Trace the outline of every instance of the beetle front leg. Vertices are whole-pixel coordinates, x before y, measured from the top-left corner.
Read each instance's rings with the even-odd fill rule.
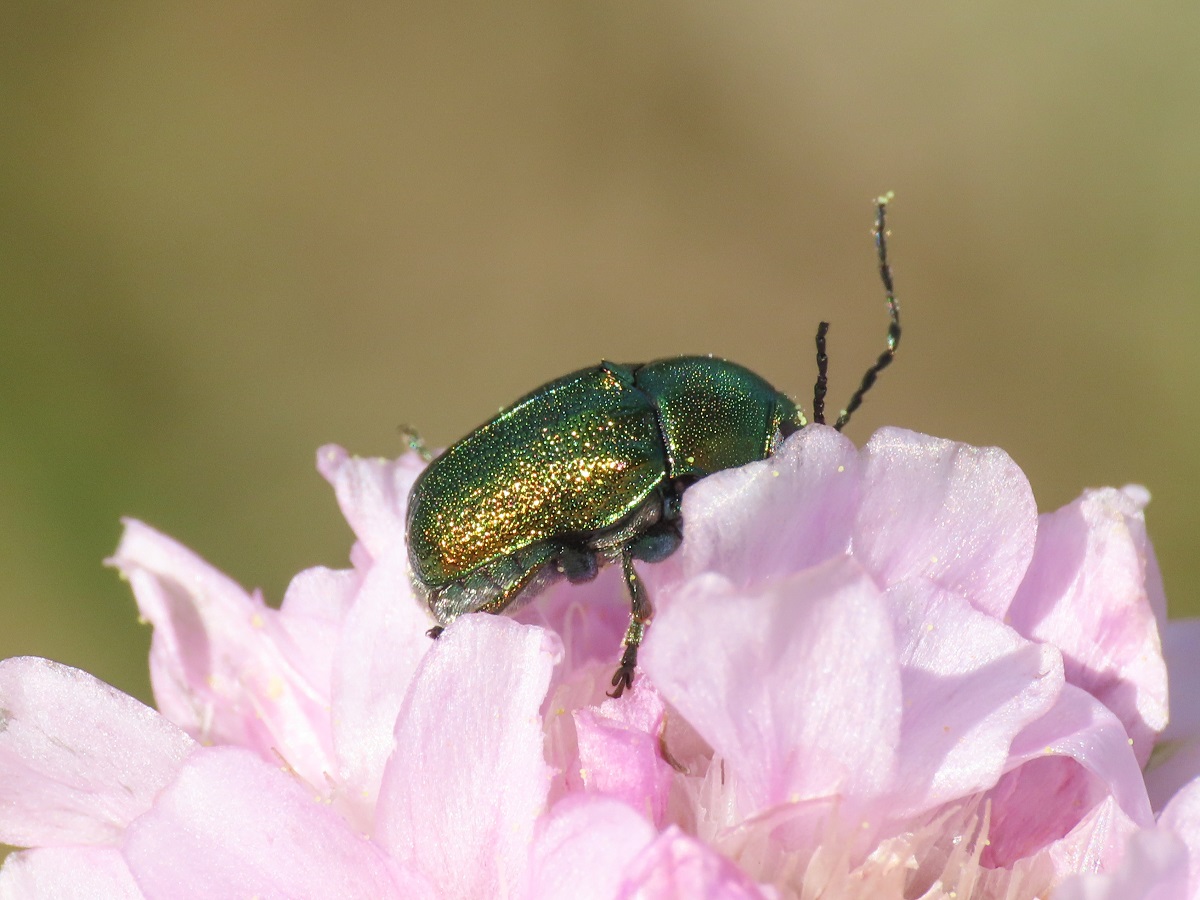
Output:
[[[637,664],[638,649],[643,638],[646,626],[652,615],[652,608],[640,579],[633,566],[633,551],[629,546],[622,548],[622,570],[631,601],[631,618],[623,643],[625,649],[621,658],[620,664],[611,681],[614,690],[607,694],[613,698],[619,698],[627,687],[632,685]]]

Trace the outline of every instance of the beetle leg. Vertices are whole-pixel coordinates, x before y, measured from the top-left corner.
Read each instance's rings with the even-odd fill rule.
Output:
[[[631,599],[631,618],[623,643],[625,649],[621,658],[620,664],[611,681],[614,690],[608,693],[611,698],[621,697],[626,688],[632,685],[637,664],[638,649],[643,638],[645,629],[652,615],[652,608],[641,581],[633,566],[633,555],[630,547],[624,547],[622,551],[622,570]]]
[[[569,549],[561,552],[555,560],[557,571],[565,576],[572,583],[581,583],[593,580],[596,576],[599,568],[595,551]]]
[[[423,438],[416,430],[406,423],[402,423],[398,428],[401,437],[407,445],[409,450],[418,454],[427,463],[432,461],[434,455],[427,447]]]
[[[629,546],[629,551],[634,558],[648,562],[659,562],[670,556],[682,543],[682,534],[680,530],[678,520],[664,520],[641,536]]]
[[[439,638],[445,629],[444,626],[438,625],[427,630],[426,635],[430,638],[435,640]]]
[[[684,479],[676,479],[661,488],[661,518],[628,544],[628,548],[634,559],[652,563],[662,561],[675,552],[682,542],[681,519],[681,507],[682,495],[691,482]]]

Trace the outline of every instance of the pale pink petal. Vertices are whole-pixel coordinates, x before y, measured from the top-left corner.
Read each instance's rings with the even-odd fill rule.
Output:
[[[324,686],[324,693],[328,696],[332,679],[334,653],[347,615],[355,602],[363,580],[362,573],[355,570],[333,570],[322,567],[316,567],[301,572],[293,578],[285,593],[278,620],[288,639],[280,643],[280,649],[288,661],[309,684]]]
[[[660,759],[657,763],[647,756],[637,755],[640,764],[635,778],[628,772],[587,767],[593,789],[603,783],[606,790],[618,784],[652,786],[654,801],[651,806],[658,810],[663,791],[669,792],[667,820],[677,822],[695,818],[690,811],[691,800],[679,795],[673,776],[660,780],[662,758],[670,759],[672,767],[684,768],[691,772],[704,772],[713,753],[682,716],[672,710],[669,716],[664,712],[659,725],[635,725],[621,710],[642,708],[637,698],[642,690],[654,692],[652,681],[641,672],[631,689],[616,703],[608,697],[615,665],[614,649],[620,647],[620,633],[615,633],[602,660],[591,659],[572,668],[566,660],[556,668],[549,693],[543,707],[546,737],[544,747],[546,761],[554,771],[547,803],[552,807],[567,795],[588,789],[581,772],[580,744],[575,717],[578,712],[597,724],[600,743],[597,749],[616,750],[619,742],[625,738],[645,749],[651,747],[635,735],[628,733],[629,729],[653,736],[653,754]],[[605,705],[616,713],[617,720],[594,719],[595,707]],[[594,621],[588,605],[581,605],[578,612],[580,618]],[[635,806],[645,808],[640,799]]]
[[[1186,846],[1188,854],[1188,875],[1189,897],[1200,897],[1200,778],[1196,778],[1178,791],[1163,811],[1158,821],[1158,826],[1179,837]]]
[[[1160,635],[1165,631],[1167,624],[1167,604],[1160,569],[1154,549],[1145,532],[1144,518],[1140,527],[1141,534],[1136,539],[1143,549],[1146,566],[1146,590],[1148,601],[1158,623]],[[1151,497],[1150,493],[1143,485],[1129,484],[1119,489],[1140,511],[1149,504]],[[1138,527],[1131,524],[1131,528]]]
[[[406,561],[395,553],[389,553],[368,569],[355,604],[348,617],[334,661],[332,724],[339,776],[355,821],[365,829],[369,828],[385,766],[393,749],[396,718],[419,661],[434,643],[425,633],[433,623],[411,592]]]
[[[515,614],[516,620],[548,629],[560,637],[563,647],[563,661],[555,669],[546,701],[543,705],[546,732],[545,753],[547,762],[555,771],[547,801],[552,805],[569,793],[585,789],[581,777],[575,713],[608,702],[607,692],[612,690],[611,679],[622,651],[622,640],[629,621],[630,603],[619,566],[606,566],[592,581],[580,584],[560,581]],[[641,572],[652,571],[656,566],[638,563]],[[650,681],[640,676],[635,683],[635,690]]]
[[[1183,789],[1162,814],[1156,827],[1139,829],[1128,823],[1121,831],[1119,845],[1102,859],[1073,857],[1059,861],[1059,871],[1068,874],[1055,897],[1065,896],[1074,900],[1121,900],[1143,898],[1161,900],[1193,898],[1200,895],[1200,779]]]
[[[617,896],[621,900],[765,900],[777,896],[773,889],[763,890],[733,863],[709,848],[702,842],[684,834],[676,826],[671,826],[627,868],[625,877]]]
[[[990,865],[1005,865],[1034,853],[1070,832],[1091,808],[1111,795],[1136,826],[1147,827],[1153,821],[1146,789],[1125,730],[1112,712],[1084,690],[1066,683],[1051,711],[1029,726],[1014,740],[1009,763],[1010,770],[990,793],[992,808],[990,842],[983,859]]]
[[[991,866],[1009,866],[1022,858],[1032,856],[1047,848],[1075,828],[1086,814],[1106,798],[1105,786],[1069,758],[1047,757],[1032,760],[1006,775],[988,795],[993,810],[989,844],[983,855],[984,864]]]
[[[1126,845],[1123,858],[1115,871],[1103,874],[1076,874],[1067,878],[1054,893],[1054,900],[1187,900],[1194,895],[1188,891],[1187,864],[1187,853],[1183,843],[1174,835],[1160,830],[1144,829],[1133,835]]]
[[[127,519],[125,533],[112,561],[131,583],[141,614],[155,626],[151,651],[151,677],[159,710],[205,744],[232,744],[251,748],[268,760],[282,759],[313,784],[323,784],[325,773],[332,770],[332,737],[328,726],[329,684],[314,684],[290,661],[300,656],[281,620],[281,615],[178,543],[139,522]],[[306,671],[320,673],[320,666],[303,666]],[[336,630],[330,630],[328,641],[336,641]]]
[[[859,501],[861,473],[858,452],[850,440],[830,427],[813,425],[793,435],[769,460],[711,474],[685,492],[683,503],[686,539],[679,551],[664,564],[646,568],[647,582],[655,587],[666,575],[689,577],[707,572],[719,573],[740,586],[803,570],[849,550],[854,515]]]
[[[597,708],[575,710],[574,714],[579,752],[580,777],[585,790],[619,799],[645,815],[658,826],[663,824],[674,771],[660,753],[660,743],[664,721],[664,708],[660,696],[647,679],[640,679],[621,699],[610,699]]]
[[[621,642],[629,621],[630,602],[619,565],[602,567],[595,580],[574,585],[566,581],[556,582],[533,602],[521,607],[514,615],[517,620],[549,629],[558,634],[563,642],[564,658],[555,675],[555,683],[573,676],[577,669],[593,661],[602,661],[609,669],[609,679],[615,669],[622,650]],[[662,566],[638,562],[636,567],[646,576]],[[595,702],[603,702],[602,692],[596,695]],[[607,691],[612,688],[605,678]]]
[[[643,667],[658,689],[725,761],[744,792],[742,816],[778,804],[831,795],[872,796],[891,788],[901,719],[900,674],[890,619],[883,598],[871,579],[850,559],[843,557],[756,589],[739,590],[717,576],[700,576],[682,586],[674,602],[658,615],[642,650]]]
[[[141,900],[144,896],[135,883],[122,855],[116,848],[100,846],[64,846],[27,850],[9,855],[0,871],[0,900],[122,900]]]
[[[1002,619],[1033,555],[1037,529],[1037,511],[1028,480],[1009,456],[999,448],[978,448],[894,428],[885,428],[875,433],[864,448],[862,497],[853,534],[854,555],[879,581],[888,586],[912,577],[924,577],[971,600],[978,609]]]
[[[525,896],[530,900],[611,900],[617,896],[624,870],[656,838],[657,833],[644,816],[617,800],[587,795],[576,795],[565,800],[539,821],[532,846]]]
[[[1050,712],[1024,730],[1013,743],[1010,765],[1016,766],[1043,757],[1067,757],[1076,761],[1103,784],[1134,822],[1140,826],[1150,825],[1152,818],[1144,784],[1127,736],[1114,714],[1092,696],[1070,684],[1065,684]]]
[[[1162,636],[1163,652],[1168,672],[1169,698],[1169,720],[1156,745],[1145,770],[1146,783],[1154,809],[1162,809],[1177,791],[1195,778],[1200,777],[1200,691],[1193,690],[1190,686],[1200,684],[1200,618],[1168,622]]]
[[[116,841],[129,821],[146,810],[159,790],[172,778],[183,760],[195,750],[195,741],[150,708],[84,672],[39,658],[21,657],[0,661],[0,842],[18,846],[107,843]]]
[[[1140,829],[1121,809],[1111,794],[1095,806],[1063,837],[1047,845],[1040,854],[1052,867],[1056,874],[1053,880],[1057,881],[1070,874],[1080,872],[1101,872],[1115,869],[1124,855],[1127,843]]]
[[[1005,769],[1014,736],[1052,707],[1063,684],[1062,661],[1055,649],[1030,642],[958,596],[942,590],[923,579],[913,579],[889,589],[885,597],[893,617],[899,647],[904,708],[899,759],[898,792],[891,801],[889,815],[912,815],[992,787]]]
[[[373,559],[378,559],[390,550],[404,545],[406,530],[405,520],[408,495],[414,482],[427,463],[418,454],[411,451],[394,460],[350,456],[343,448],[331,444],[320,448],[317,453],[317,469],[333,487],[343,514],[359,540]]]
[[[1141,503],[1128,493],[1109,488],[1087,491],[1072,504],[1040,517],[1035,557],[1010,609],[1008,621],[1025,636],[1052,644],[1063,652],[1067,680],[1092,693],[1118,715],[1132,739],[1139,762],[1144,764],[1167,719],[1167,673],[1160,645],[1157,620],[1147,590],[1148,543]]]
[[[555,770],[548,799],[551,806],[568,793],[583,789],[574,712],[604,703],[622,650],[622,642],[630,614],[630,601],[618,566],[605,566],[592,581],[575,585],[561,580],[514,614],[517,621],[545,628],[559,636],[563,649],[563,661],[555,667],[546,701],[543,705],[546,734],[545,751],[547,763]],[[640,571],[645,572],[656,567],[639,562]]]
[[[344,820],[300,782],[240,748],[202,748],[185,763],[176,781],[161,794],[151,811],[130,824],[123,851],[136,880],[150,900],[224,897],[301,898],[401,898],[434,896],[420,877],[397,865],[363,835],[353,832]]]
[[[1200,691],[1193,688],[1200,683],[1200,619],[1169,621],[1162,637],[1162,647],[1168,671],[1168,683],[1171,687],[1169,695],[1169,721],[1161,736],[1163,740],[1200,737]]]
[[[1200,776],[1200,736],[1158,742],[1144,772],[1147,789],[1153,809],[1161,811],[1183,787]]]
[[[562,648],[554,634],[501,617],[475,613],[456,620],[427,653],[416,672],[395,726],[395,750],[387,765],[377,807],[377,841],[396,858],[422,871],[445,897],[509,896],[523,877],[535,821],[543,811],[551,774],[543,758],[544,733],[540,709]]]
[[[545,737],[544,750],[545,758],[553,773],[547,800],[547,806],[553,806],[566,796],[584,790],[580,771],[579,752],[574,715],[575,711],[592,707],[606,699],[605,692],[612,690],[610,683],[614,664],[595,661],[575,668],[566,679],[557,677],[563,665],[558,666],[552,679],[550,691],[543,705]]]

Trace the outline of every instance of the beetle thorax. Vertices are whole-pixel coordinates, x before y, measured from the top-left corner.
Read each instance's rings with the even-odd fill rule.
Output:
[[[635,370],[635,384],[651,397],[657,408],[673,478],[698,477],[766,458],[770,453],[781,425],[795,418],[796,408],[792,402],[763,379],[742,366],[712,357],[682,357],[652,363]]]

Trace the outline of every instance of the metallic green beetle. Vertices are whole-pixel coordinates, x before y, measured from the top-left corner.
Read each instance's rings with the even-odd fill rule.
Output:
[[[743,366],[712,357],[678,357],[640,365],[605,363],[569,374],[531,392],[435,458],[416,481],[408,498],[407,529],[413,585],[439,624],[429,632],[434,638],[459,615],[472,612],[503,613],[563,576],[575,583],[592,579],[601,565],[620,562],[631,601],[631,617],[611,695],[618,698],[633,680],[639,646],[653,611],[632,561],[656,562],[669,556],[682,542],[680,508],[683,491],[705,475],[769,457],[782,439],[809,424],[795,402]],[[897,349],[900,336],[899,313],[887,259],[885,215],[889,195],[876,200],[875,239],[890,315],[887,348],[869,370],[834,426],[840,431]],[[818,376],[814,391],[814,421],[823,424],[827,366],[825,343],[828,324],[821,322],[817,334]]]

